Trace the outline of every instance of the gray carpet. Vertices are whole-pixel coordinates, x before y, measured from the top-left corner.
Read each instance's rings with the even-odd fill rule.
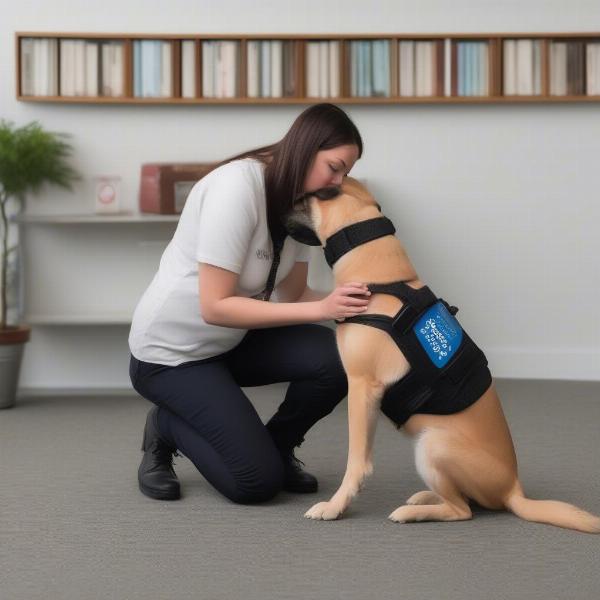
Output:
[[[414,492],[424,488],[413,466],[412,442],[381,417],[376,444],[374,475],[342,521],[316,522],[301,518],[306,508],[337,490],[346,460],[346,409],[343,405],[313,428],[298,454],[319,479],[321,488],[317,495],[281,494],[267,505],[237,506],[217,494],[184,457],[175,460],[184,497],[178,502],[153,501],[138,493],[136,475],[144,416],[150,405],[138,397],[50,397],[21,399],[16,408],[0,412],[0,596],[2,600],[173,599],[388,599],[588,599],[597,598],[600,587],[600,537],[523,521],[513,515],[476,509],[472,521],[450,523],[393,524],[386,516]],[[498,386],[517,450],[521,479],[529,497],[570,501],[600,515],[600,383],[498,381]],[[246,389],[264,420],[272,413],[285,389],[280,385]]]

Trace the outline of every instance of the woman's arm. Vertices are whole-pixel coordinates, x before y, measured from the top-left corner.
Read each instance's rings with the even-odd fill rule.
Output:
[[[277,298],[280,302],[305,302],[318,301],[323,299],[329,294],[325,292],[320,292],[312,289],[307,285],[308,273],[308,262],[296,262],[290,272],[284,280],[279,283],[275,290]]]
[[[367,311],[370,293],[365,283],[351,282],[339,285],[332,292],[321,299],[321,294],[305,287],[299,301],[275,303],[235,296],[238,275],[231,271],[203,263],[199,263],[199,278],[200,308],[202,316],[207,323],[219,326],[246,329],[262,328],[318,322],[334,319],[338,320],[357,315]],[[305,302],[303,298],[312,298]]]
[[[199,263],[199,280],[200,308],[203,319],[210,324],[226,327],[245,329],[253,329],[316,322],[326,320],[320,300],[298,301],[273,303],[234,295],[239,275],[225,269],[204,263]]]

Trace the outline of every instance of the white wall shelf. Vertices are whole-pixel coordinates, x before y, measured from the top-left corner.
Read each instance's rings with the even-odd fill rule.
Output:
[[[39,326],[104,326],[108,325],[129,326],[136,305],[155,273],[164,250],[172,237],[180,215],[165,215],[122,213],[113,215],[85,214],[20,214],[14,220],[19,225],[23,254],[23,275],[21,295],[21,314],[23,322]]]
[[[59,326],[116,325],[130,326],[132,321],[132,313],[108,313],[104,314],[84,315],[62,314],[27,314],[26,321],[28,325],[51,326]]]
[[[75,214],[48,214],[44,215],[22,214],[17,216],[12,219],[16,223],[25,225],[46,224],[129,224],[167,223],[176,222],[180,219],[178,215],[140,214],[125,212],[124,213],[100,215],[91,213]]]

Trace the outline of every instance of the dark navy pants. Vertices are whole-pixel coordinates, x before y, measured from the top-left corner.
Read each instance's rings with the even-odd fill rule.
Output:
[[[300,444],[309,428],[328,413],[347,395],[347,380],[337,349],[334,331],[322,325],[308,324],[291,326],[250,330],[237,347],[225,354],[202,361],[187,362],[174,367],[140,361],[131,356],[130,375],[134,389],[143,397],[159,406],[158,423],[160,434],[194,463],[199,472],[220,492],[234,502],[249,503],[268,500],[281,490],[283,483],[283,468],[281,454]],[[241,387],[261,386],[278,382],[290,382],[284,399],[276,413],[265,426]]]

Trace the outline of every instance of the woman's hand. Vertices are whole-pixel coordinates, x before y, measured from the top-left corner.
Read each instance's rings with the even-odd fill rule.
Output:
[[[334,291],[319,302],[323,320],[343,320],[347,317],[350,317],[362,314],[366,311],[371,293],[365,284],[361,283],[351,282],[336,287]]]

